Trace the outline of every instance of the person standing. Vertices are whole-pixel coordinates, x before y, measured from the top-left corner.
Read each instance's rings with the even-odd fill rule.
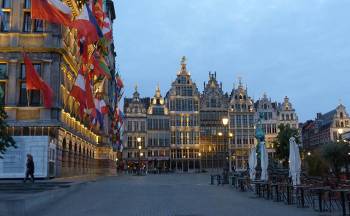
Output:
[[[27,157],[26,170],[24,182],[26,182],[26,181],[30,175],[32,182],[33,184],[34,182],[34,168],[35,170],[33,158],[31,154],[27,154]]]

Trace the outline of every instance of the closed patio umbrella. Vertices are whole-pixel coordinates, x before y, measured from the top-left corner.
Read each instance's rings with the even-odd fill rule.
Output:
[[[291,137],[289,140],[289,163],[289,175],[292,179],[293,185],[299,185],[300,183],[301,164],[300,154],[299,152],[299,148],[296,142],[294,137]]]
[[[268,180],[267,167],[268,169],[268,154],[266,149],[265,142],[261,142],[260,144],[261,156],[261,180],[265,181]]]
[[[249,168],[249,172],[250,178],[251,180],[255,180],[256,171],[255,169],[257,164],[256,147],[253,147],[250,152],[249,159],[248,158]]]

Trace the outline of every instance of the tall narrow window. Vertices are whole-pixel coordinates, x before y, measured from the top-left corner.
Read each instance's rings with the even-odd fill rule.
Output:
[[[0,105],[5,105],[5,101],[7,89],[6,90],[7,76],[7,64],[5,63],[0,63],[0,93]]]
[[[24,8],[26,9],[30,9],[31,7],[31,0],[24,0]]]
[[[25,69],[25,65],[23,63],[21,66],[21,73],[20,80],[21,78],[20,85],[20,93],[19,104],[23,106],[24,106],[28,105],[28,97],[27,99],[28,94],[25,81],[26,77]],[[30,90],[29,94],[30,100],[30,102],[29,100],[31,106],[37,106],[41,105],[40,100],[40,90]],[[36,71],[39,75],[40,77],[41,71],[41,64],[33,64],[34,67]]]
[[[35,19],[34,21],[34,25],[33,29],[34,27],[33,31],[36,32],[43,32],[43,20],[39,20]]]
[[[1,91],[0,96],[0,105],[5,105],[6,87],[6,82],[0,82],[0,93]]]
[[[23,32],[31,32],[31,16],[30,12],[24,12],[23,28]]]
[[[10,2],[11,4],[11,0],[3,0],[2,4],[2,8],[10,8],[11,6]]]
[[[8,32],[10,28],[10,12],[7,12],[3,11],[2,19],[0,27],[1,32]]]

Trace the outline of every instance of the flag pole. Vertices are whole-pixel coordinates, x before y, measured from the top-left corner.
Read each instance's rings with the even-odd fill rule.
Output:
[[[30,105],[30,92],[29,91],[31,90],[26,89],[27,97],[27,102],[28,108]],[[27,84],[26,87],[27,89]]]

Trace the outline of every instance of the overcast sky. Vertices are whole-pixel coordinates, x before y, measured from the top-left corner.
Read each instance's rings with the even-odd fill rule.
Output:
[[[137,83],[141,96],[153,96],[158,82],[164,96],[178,72],[181,57],[185,55],[188,59],[188,68],[200,91],[203,91],[203,82],[208,80],[208,71],[217,71],[217,79],[223,82],[224,90],[230,92],[238,77],[242,77],[243,83],[247,85],[249,95],[256,100],[265,93],[274,100],[281,101],[287,94],[295,107],[301,121],[314,118],[317,111],[323,113],[335,108],[341,102],[350,109],[350,1],[342,0],[153,0],[114,0],[117,17],[114,27],[114,32],[119,70],[126,86],[125,96],[130,97]]]

